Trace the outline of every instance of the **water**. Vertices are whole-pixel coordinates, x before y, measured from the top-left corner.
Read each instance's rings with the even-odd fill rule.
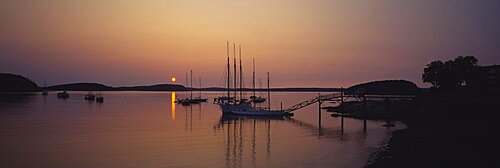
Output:
[[[221,117],[221,113],[217,106],[211,103],[216,93],[202,93],[210,99],[208,103],[186,107],[174,104],[172,98],[185,97],[183,92],[172,93],[168,92],[103,92],[105,99],[104,103],[86,102],[84,98],[85,92],[70,92],[70,98],[65,100],[56,98],[56,94],[52,92],[47,96],[38,95],[24,96],[13,96],[1,95],[0,104],[0,167],[361,167],[366,164],[371,152],[376,150],[392,131],[405,127],[397,122],[395,127],[390,129],[382,126],[384,121],[367,121],[367,129],[363,129],[363,120],[344,118],[344,129],[341,129],[341,118],[333,118],[326,112],[322,112],[321,129],[318,125],[318,105],[315,104],[295,112],[295,116],[290,119],[248,118],[240,117]],[[272,93],[273,108],[280,108],[280,101],[286,107],[318,95],[316,93]]]

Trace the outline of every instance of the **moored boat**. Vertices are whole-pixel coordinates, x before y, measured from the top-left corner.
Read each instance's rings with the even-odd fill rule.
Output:
[[[85,100],[94,101],[96,97],[93,93],[89,92],[87,95],[86,94],[84,98]]]
[[[68,98],[69,98],[69,94],[65,91],[57,93],[57,97],[60,98],[65,98],[63,99]]]
[[[101,103],[103,103],[104,99],[104,98],[100,92],[95,98],[96,102]]]

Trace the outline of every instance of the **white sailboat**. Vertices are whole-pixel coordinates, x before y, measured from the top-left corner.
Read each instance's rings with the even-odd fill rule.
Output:
[[[223,96],[221,97],[215,98],[214,103],[218,104],[220,107],[223,114],[231,114],[232,112],[233,111],[238,110],[251,109],[252,107],[251,103],[242,97],[242,94],[240,94],[240,100],[237,99],[237,88],[236,90],[237,84],[236,62],[236,58],[235,45],[233,42],[234,66],[234,97],[231,96],[230,89],[231,91],[230,84],[230,64],[229,59],[230,61],[229,50],[229,42],[227,42],[227,92],[227,96]],[[241,85],[241,66],[241,62],[240,65],[240,85]],[[240,49],[240,59],[241,57],[241,47]],[[240,92],[242,92],[241,87],[241,86],[240,87]]]
[[[284,110],[271,110],[270,95],[270,89],[269,76],[269,72],[267,73],[268,81],[267,79],[268,93],[268,107],[267,109],[261,108],[255,108],[237,109],[233,110],[232,113],[238,115],[258,116],[289,116],[293,115],[293,114]]]

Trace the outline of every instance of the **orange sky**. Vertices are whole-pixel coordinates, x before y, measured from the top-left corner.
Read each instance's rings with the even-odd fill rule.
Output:
[[[407,79],[423,87],[420,77],[425,64],[437,59],[450,59],[459,55],[475,55],[483,65],[500,64],[499,1],[487,1],[448,0],[434,1],[428,0],[413,2],[391,0],[381,1],[304,1],[300,0],[254,1],[220,0],[213,1],[191,0],[167,1],[135,1],[131,2],[106,0],[59,1],[55,0],[39,1],[0,1],[0,71],[26,75],[41,85],[45,82],[49,85],[76,82],[96,82],[115,86],[151,84],[170,82],[172,76],[178,77],[178,82],[183,82],[185,73],[192,69],[197,77],[201,75],[205,86],[219,86],[225,67],[226,55],[226,40],[242,45],[246,81],[251,82],[251,59],[256,58],[258,75],[264,79],[265,72],[270,71],[274,87],[295,86],[346,87],[356,83],[384,79]]]

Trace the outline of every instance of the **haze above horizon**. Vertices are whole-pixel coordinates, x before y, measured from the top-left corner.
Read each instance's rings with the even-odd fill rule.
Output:
[[[28,0],[14,1],[0,0],[0,72],[20,74],[32,79],[40,85],[48,85],[83,82],[94,82],[114,86],[146,85],[171,82],[172,76],[177,78],[177,84],[184,84],[186,71],[193,70],[196,79],[201,76],[204,87],[221,86],[226,64],[226,41],[242,45],[243,64],[246,86],[250,86],[252,58],[256,59],[257,76],[265,82],[265,72],[271,72],[272,87],[347,87],[354,84],[376,80],[401,79],[412,81],[421,87],[428,86],[421,81],[421,74],[425,65],[435,60],[448,60],[460,55],[475,55],[481,65],[500,64],[500,1],[490,0],[439,0],[405,1],[392,0],[378,1],[335,1],[329,0],[307,1],[294,0],[286,1],[201,1],[197,0],[124,2],[118,0],[60,1],[54,0],[40,1]]]

